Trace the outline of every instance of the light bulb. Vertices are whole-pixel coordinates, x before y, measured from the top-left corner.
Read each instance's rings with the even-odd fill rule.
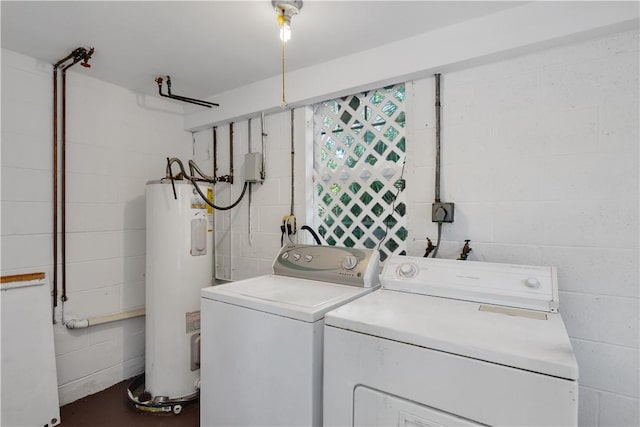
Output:
[[[290,22],[286,21],[285,21],[281,24],[280,31],[280,40],[286,43],[291,39],[291,29]]]
[[[291,20],[293,16],[298,14],[303,5],[303,0],[272,0],[271,3],[278,15],[278,24],[280,28],[280,38],[283,43],[288,42],[291,38]]]

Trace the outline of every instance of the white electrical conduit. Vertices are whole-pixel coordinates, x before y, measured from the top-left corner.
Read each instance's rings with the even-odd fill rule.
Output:
[[[143,316],[145,315],[145,308],[140,308],[140,309],[117,313],[109,315],[98,317],[86,319],[72,319],[64,323],[68,329],[74,329],[85,328],[101,324],[114,322],[117,321],[132,318]]]

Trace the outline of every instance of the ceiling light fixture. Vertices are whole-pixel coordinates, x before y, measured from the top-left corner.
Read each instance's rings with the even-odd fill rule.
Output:
[[[272,5],[278,14],[277,23],[278,21],[281,44],[281,58],[282,80],[282,98],[281,107],[285,109],[288,105],[286,100],[285,83],[285,45],[291,38],[291,17],[298,14],[303,4],[302,0],[293,0],[289,1],[285,0],[272,0]]]
[[[280,28],[279,32],[281,41],[285,43],[291,39],[291,18],[300,12],[303,4],[302,0],[293,0],[289,1],[285,0],[272,0],[272,5],[278,14],[278,24]]]

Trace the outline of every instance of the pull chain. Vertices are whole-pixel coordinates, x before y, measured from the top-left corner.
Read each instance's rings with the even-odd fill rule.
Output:
[[[285,48],[286,42],[282,41],[281,44],[281,57],[282,79],[282,102],[281,106],[284,110],[288,105],[287,100],[286,102],[285,85]]]

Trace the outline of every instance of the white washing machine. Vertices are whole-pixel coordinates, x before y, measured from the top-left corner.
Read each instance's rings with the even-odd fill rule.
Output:
[[[203,289],[201,293],[201,384],[200,405],[202,426],[322,426],[322,380],[324,316],[328,311],[378,289],[378,251],[325,246],[289,245],[282,248],[273,265],[274,274]]]
[[[566,330],[558,310],[557,280],[555,268],[394,256],[387,261],[381,276],[382,289],[328,313],[325,319],[325,337],[323,410],[325,426],[451,426],[455,425],[562,426],[577,425],[578,368]]]

